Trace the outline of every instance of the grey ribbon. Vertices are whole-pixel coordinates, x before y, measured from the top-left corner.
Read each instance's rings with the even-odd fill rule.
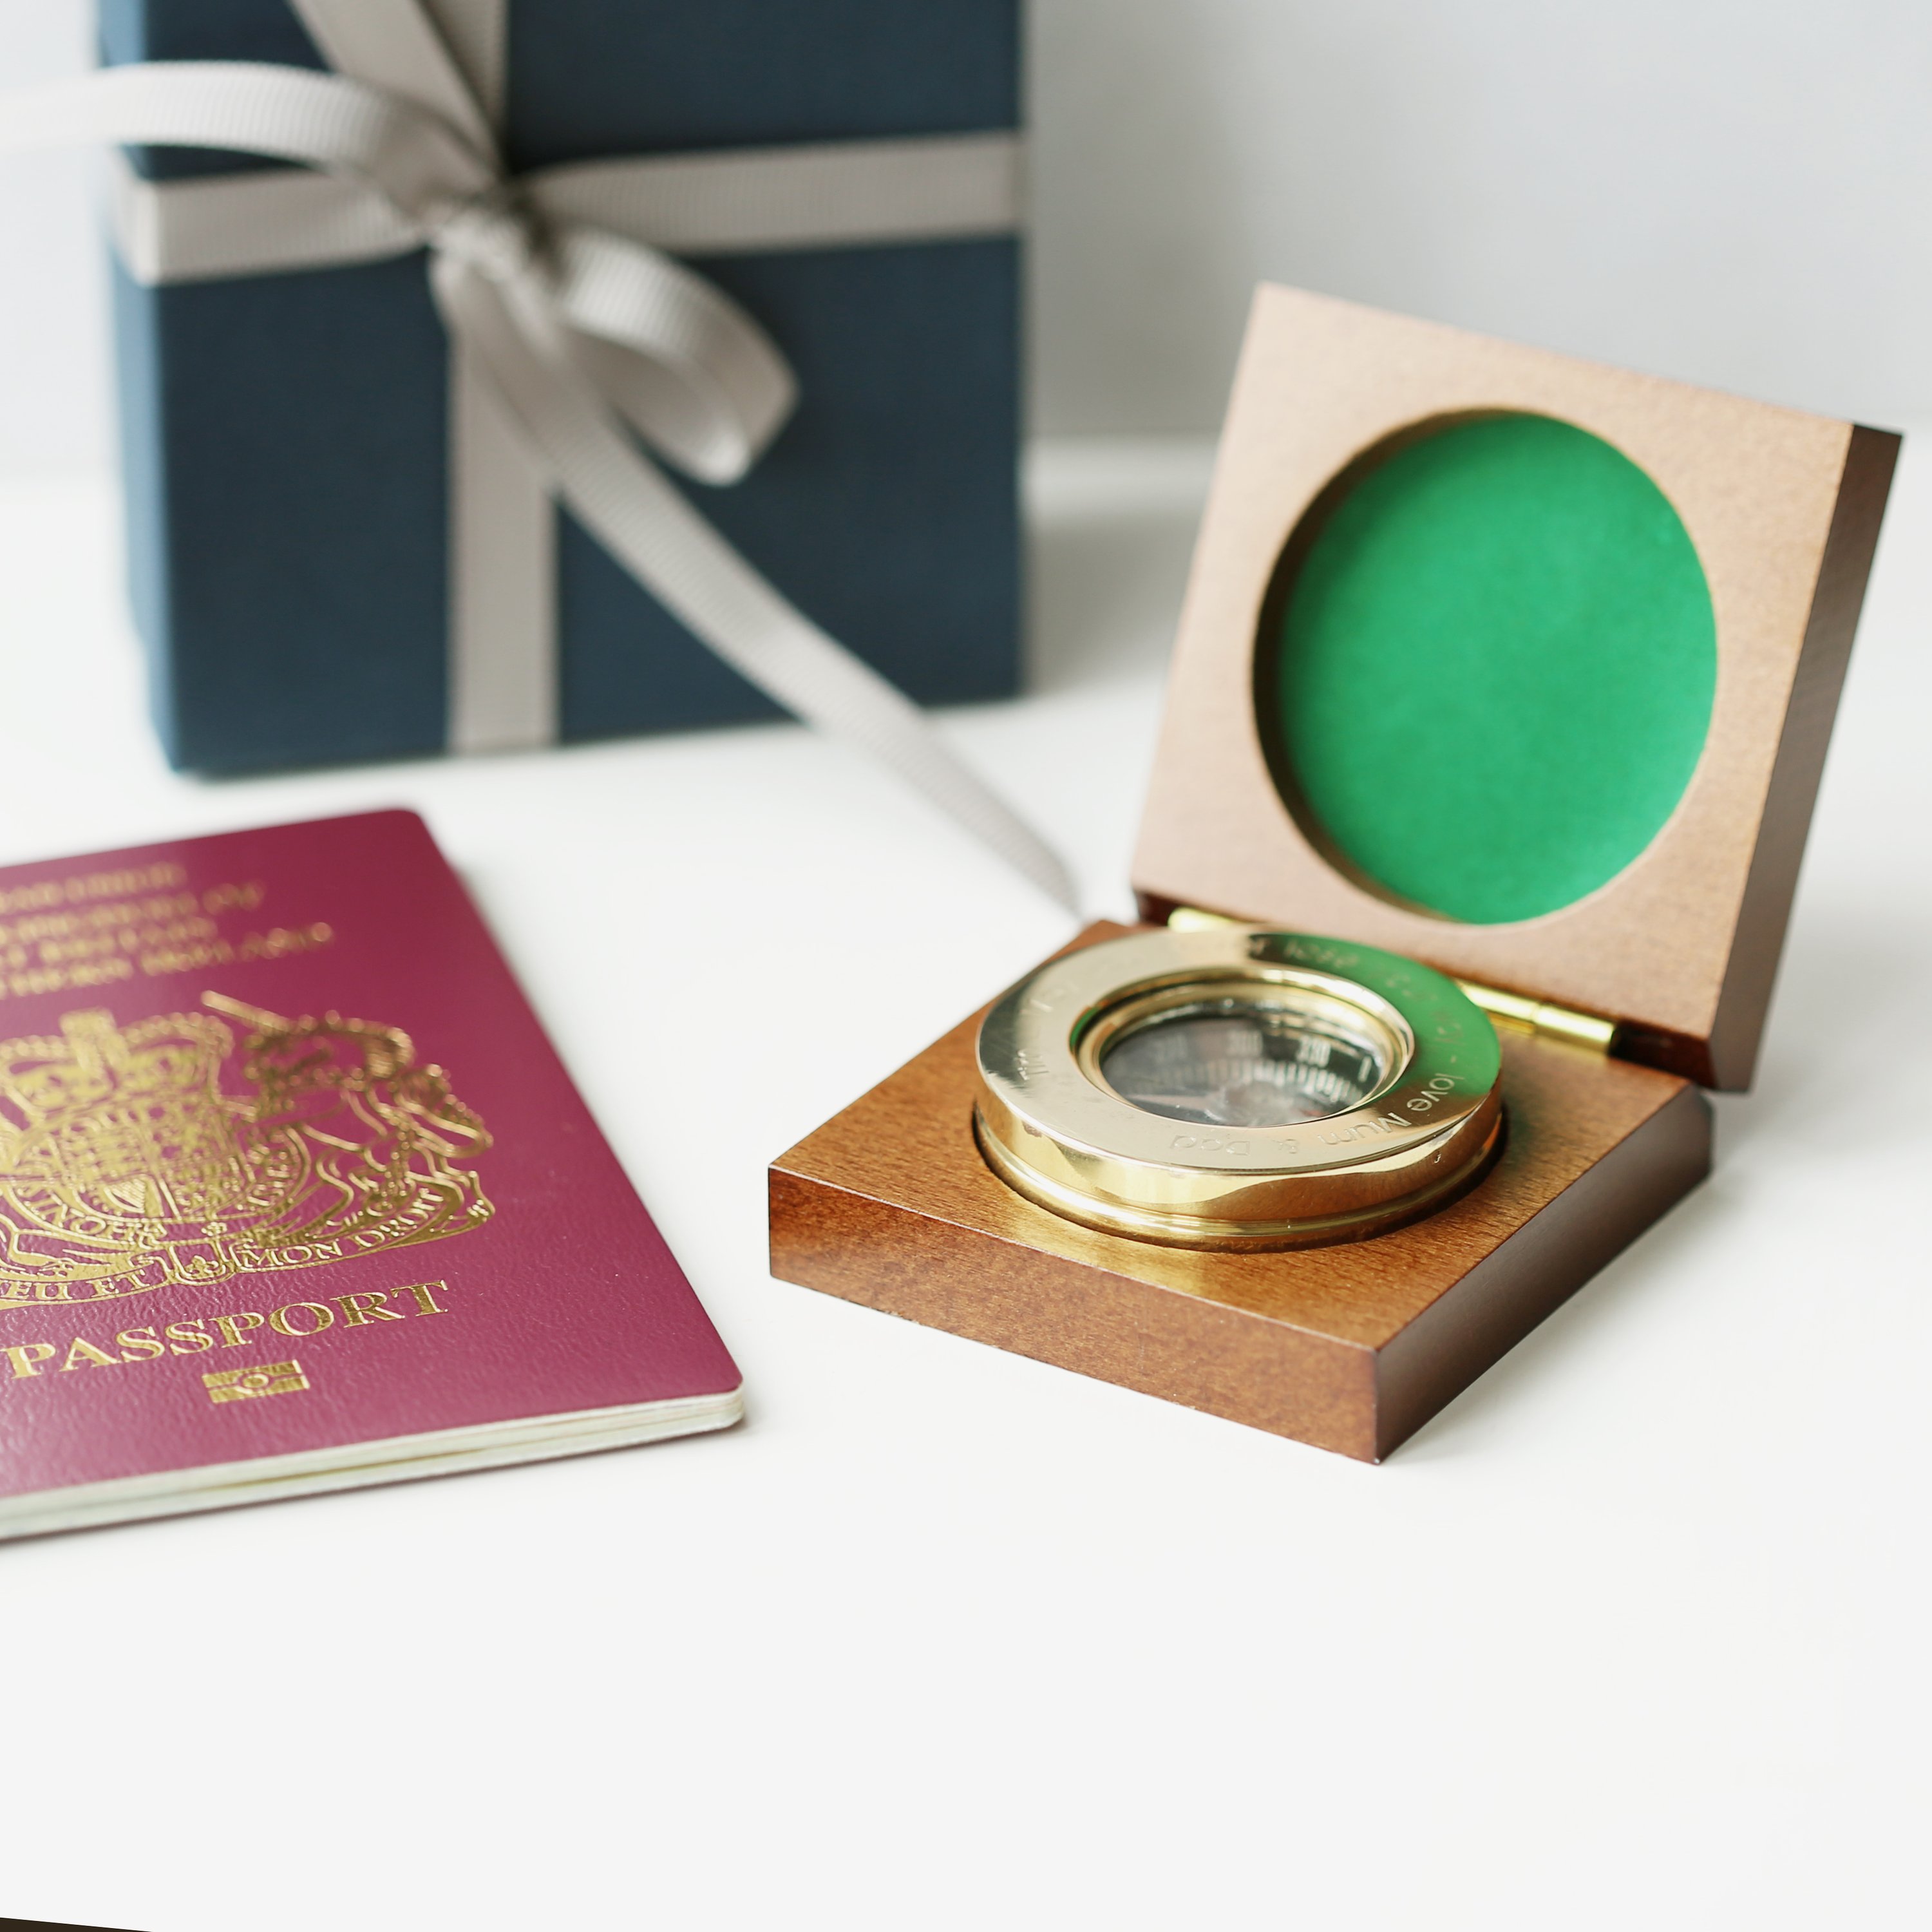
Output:
[[[293,0],[336,74],[245,63],[157,63],[118,68],[0,101],[0,150],[84,142],[224,148],[304,164],[320,174],[244,176],[124,192],[122,226],[136,268],[214,274],[428,248],[433,290],[452,340],[458,387],[456,598],[498,623],[499,642],[514,653],[517,626],[538,617],[530,569],[492,584],[490,547],[478,531],[508,519],[524,527],[552,490],[666,608],[735,669],[794,713],[870,752],[1070,910],[1076,902],[1059,857],[947,748],[911,702],[788,603],[698,514],[637,446],[707,482],[742,476],[784,422],[796,394],[784,358],[752,319],[692,268],[610,222],[659,226],[688,249],[693,230],[737,248],[763,230],[797,246],[843,224],[883,240],[986,224],[1004,155],[984,136],[948,144],[895,143],[591,164],[517,182],[504,176],[484,106],[417,0]],[[467,29],[488,20],[492,0],[466,0]]]

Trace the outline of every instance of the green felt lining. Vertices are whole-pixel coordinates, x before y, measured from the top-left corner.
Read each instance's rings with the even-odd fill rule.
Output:
[[[1690,539],[1671,505],[1645,472],[1600,438],[1544,416],[1510,415],[1462,421],[1407,442],[1311,514],[1318,521],[1290,541],[1261,641],[1258,697],[1284,795],[1316,838],[1373,887],[1459,921],[1487,924],[1528,918],[1571,903],[1616,876],[1650,843],[1683,794],[1706,736],[1716,684],[1716,633],[1708,589]]]

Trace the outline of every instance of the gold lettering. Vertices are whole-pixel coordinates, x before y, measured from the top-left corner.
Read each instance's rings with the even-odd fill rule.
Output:
[[[0,892],[0,914],[178,886],[185,881],[184,869],[173,862],[163,862],[143,868],[70,877],[63,880],[51,880]]]
[[[304,1301],[288,1305],[274,1312],[268,1318],[271,1326],[283,1334],[298,1338],[312,1335],[334,1325],[334,1313],[327,1305],[315,1302]],[[298,1310],[307,1310],[316,1312],[320,1318],[314,1326],[306,1330],[294,1325],[290,1318]]]
[[[124,1362],[157,1358],[165,1354],[166,1348],[150,1327],[143,1327],[120,1331],[115,1338],[123,1352],[122,1359]]]
[[[245,884],[226,884],[206,890],[202,896],[203,910],[212,914],[232,908],[250,910],[260,904],[264,896],[264,889],[258,881]]]
[[[208,1335],[197,1319],[170,1324],[166,1331],[172,1353],[178,1354],[201,1352],[214,1346],[214,1338]]]
[[[435,1302],[432,1291],[439,1288],[446,1289],[446,1283],[442,1281],[432,1282],[411,1284],[404,1290],[415,1298],[423,1315],[440,1314],[448,1311]]]
[[[62,1364],[62,1372],[71,1371],[85,1363],[91,1365],[110,1367],[120,1365],[116,1358],[82,1338],[76,1337],[72,1342],[66,1358]]]
[[[52,1344],[34,1343],[5,1348],[4,1352],[10,1361],[15,1379],[34,1376],[38,1372],[38,1364],[51,1358],[56,1352]]]
[[[343,1309],[346,1325],[363,1325],[379,1320],[402,1320],[403,1316],[386,1307],[388,1292],[373,1292],[338,1295],[334,1298]]]
[[[265,1317],[251,1311],[238,1312],[209,1318],[223,1336],[223,1346],[248,1346],[242,1331],[244,1329],[258,1328],[265,1324]]]

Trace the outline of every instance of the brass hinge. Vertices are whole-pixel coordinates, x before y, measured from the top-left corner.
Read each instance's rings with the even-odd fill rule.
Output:
[[[1196,931],[1250,924],[1253,922],[1190,907],[1177,905],[1169,913],[1166,923],[1171,930]]]
[[[1616,1022],[1550,1003],[1539,1001],[1460,979],[1456,982],[1472,1001],[1502,1024],[1538,1034],[1557,1038],[1607,1055],[1614,1042],[1617,1029]]]
[[[1558,1039],[1606,1054],[1610,1051],[1617,1031],[1616,1022],[1550,1003],[1512,994],[1461,978],[1456,982],[1471,1000],[1496,1020],[1516,1029]],[[1176,907],[1170,914],[1166,924],[1173,930],[1201,930],[1252,922],[1190,907]]]

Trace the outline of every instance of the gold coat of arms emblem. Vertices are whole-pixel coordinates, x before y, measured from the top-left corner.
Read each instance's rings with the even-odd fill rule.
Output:
[[[120,1028],[105,1010],[64,1014],[59,1034],[0,1041],[0,1306],[109,1300],[175,1286],[207,1286],[245,1273],[309,1268],[460,1234],[488,1220],[493,1209],[469,1166],[490,1144],[481,1118],[456,1098],[441,1067],[417,1064],[412,1040],[398,1028],[330,1014],[292,1020],[209,993],[206,1012],[167,1013]],[[223,1073],[236,1057],[230,1019],[242,1024],[238,1093],[224,1088]]]

